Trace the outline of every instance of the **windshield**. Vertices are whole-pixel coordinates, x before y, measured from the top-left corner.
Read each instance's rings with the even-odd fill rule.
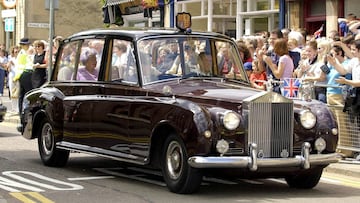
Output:
[[[218,39],[184,37],[184,38],[156,38],[142,40],[138,42],[138,50],[143,83],[146,84],[157,82],[157,81],[172,78],[206,77],[218,77],[239,80],[243,82],[248,82],[248,80],[234,43],[230,41],[222,41]]]

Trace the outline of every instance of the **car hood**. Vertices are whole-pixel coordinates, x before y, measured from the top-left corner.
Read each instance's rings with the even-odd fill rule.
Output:
[[[160,84],[156,84],[146,87],[150,90],[156,92],[161,91],[165,88],[170,89],[171,93],[176,96],[189,97],[196,97],[205,99],[224,100],[231,102],[240,102],[249,97],[252,96],[260,91],[253,88],[232,82],[223,81],[215,80],[188,80],[177,82],[179,81],[173,82],[173,81]]]

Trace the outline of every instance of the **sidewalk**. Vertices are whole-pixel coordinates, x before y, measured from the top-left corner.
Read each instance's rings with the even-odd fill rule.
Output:
[[[332,173],[347,176],[358,178],[360,178],[360,160],[350,159],[347,158],[345,159],[340,160],[340,162],[334,164],[330,164],[329,166],[324,169],[324,172]]]
[[[18,112],[15,112],[12,107],[12,101],[9,97],[9,93],[7,88],[5,88],[3,94],[4,95],[0,97],[1,100],[3,105],[7,107],[7,112],[4,118],[4,121],[2,122],[19,123],[20,123],[19,115]],[[17,106],[17,101],[16,104]]]
[[[360,160],[351,159],[345,158],[347,159],[340,160],[340,162],[334,164],[330,164],[329,166],[324,169],[324,172],[343,175],[353,177],[360,178]],[[4,95],[0,97],[4,105],[7,107],[8,111],[5,116],[4,122],[6,122],[18,124],[20,123],[19,114],[15,112],[11,112],[12,107],[10,98],[9,98],[7,89],[4,90]]]

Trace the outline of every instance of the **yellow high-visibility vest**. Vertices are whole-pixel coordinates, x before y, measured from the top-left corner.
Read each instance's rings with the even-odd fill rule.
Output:
[[[27,51],[23,49],[21,49],[16,59],[17,63],[17,66],[15,75],[13,80],[16,81],[20,78],[25,69],[32,69],[33,61],[31,58],[31,56],[27,54]]]

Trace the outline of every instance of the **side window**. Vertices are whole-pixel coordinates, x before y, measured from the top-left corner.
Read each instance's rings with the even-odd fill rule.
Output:
[[[234,79],[240,79],[246,81],[246,74],[243,69],[240,57],[235,48],[231,43],[227,42],[218,42],[216,43],[217,55],[217,63],[218,67],[219,75],[222,75],[224,77]]]
[[[65,81],[72,80],[72,77],[74,73],[75,67],[75,59],[79,42],[79,41],[75,42],[71,42],[63,46],[61,53],[60,62],[59,60],[58,67],[56,76],[56,80],[61,81]]]
[[[217,60],[219,73],[223,75],[228,74],[231,70],[233,63],[233,59],[231,58],[230,49],[230,44],[226,42],[217,42],[216,46],[217,52]]]
[[[138,82],[137,68],[136,65],[132,43],[128,41],[115,39],[113,45],[112,52],[112,56],[110,76],[111,81],[123,82],[124,83],[137,84]]]
[[[84,41],[81,47],[80,55],[80,59],[78,63],[78,67],[76,76],[76,80],[83,81],[96,81],[98,80],[99,72],[103,50],[104,44],[104,40],[94,39],[89,39]]]
[[[208,42],[204,40],[202,41],[200,41],[199,45],[197,48],[197,53],[199,53],[198,62],[200,71],[200,75],[206,76],[210,76],[213,74],[212,71],[213,63],[210,49],[209,42]]]

